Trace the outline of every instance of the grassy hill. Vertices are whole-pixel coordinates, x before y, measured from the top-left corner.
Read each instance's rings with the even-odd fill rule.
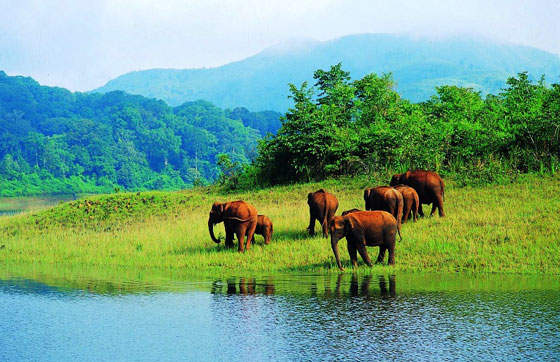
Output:
[[[385,177],[360,177],[351,179],[331,180],[321,183],[300,184],[240,193],[225,193],[209,188],[199,188],[178,192],[151,192],[99,195],[62,204],[51,209],[14,216],[0,217],[0,262],[17,266],[32,263],[72,266],[95,266],[110,269],[118,267],[133,268],[162,268],[196,272],[337,272],[329,240],[319,236],[311,237],[305,232],[309,219],[306,198],[308,192],[324,187],[338,197],[340,204],[337,214],[354,207],[363,208],[362,191],[364,187],[386,183]],[[560,205],[560,179],[556,176],[525,175],[509,186],[457,187],[453,180],[446,180],[446,218],[424,218],[415,223],[403,224],[402,239],[396,245],[396,267],[380,266],[368,269],[359,258],[359,271],[404,271],[487,272],[541,274],[558,274],[560,270],[560,223],[556,215]],[[253,204],[260,213],[268,215],[275,225],[271,245],[265,245],[261,236],[256,236],[256,244],[245,254],[212,243],[207,230],[208,213],[213,202],[242,199]],[[343,240],[340,245],[343,264],[351,268],[345,244]],[[215,226],[215,235],[224,234],[222,223]],[[370,256],[375,257],[378,248],[367,248]]]
[[[397,90],[402,96],[415,102],[425,100],[434,94],[436,85],[453,85],[471,87],[485,94],[496,93],[503,88],[508,77],[524,70],[537,77],[544,74],[550,82],[557,82],[560,75],[560,57],[534,48],[510,44],[499,44],[479,39],[457,38],[442,40],[434,40],[386,34],[364,34],[348,36],[324,42],[308,41],[289,43],[271,47],[254,56],[216,68],[200,69],[154,69],[128,73],[110,81],[94,92],[104,92],[119,90],[164,100],[171,105],[178,105],[186,101],[204,99],[224,108],[243,106],[253,110],[271,110],[284,111],[292,104],[288,97],[288,82],[298,85],[306,80],[311,81],[315,69],[325,69],[342,61],[343,68],[351,73],[355,80],[369,73],[392,72],[398,84]]]

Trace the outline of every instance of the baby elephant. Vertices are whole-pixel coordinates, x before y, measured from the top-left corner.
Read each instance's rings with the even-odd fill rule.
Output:
[[[417,193],[413,188],[402,184],[400,184],[393,187],[402,194],[403,198],[403,215],[402,222],[406,223],[411,212],[413,216],[413,220],[416,222],[418,217],[419,203],[419,197]]]
[[[263,236],[265,240],[265,244],[269,244],[271,240],[271,238],[273,231],[273,225],[270,219],[265,215],[258,215],[257,224],[254,234],[262,235]],[[252,243],[254,243],[254,235],[253,237]]]
[[[369,266],[373,265],[366,250],[366,246],[379,246],[380,248],[376,263],[382,263],[387,249],[389,254],[388,264],[392,266],[395,262],[394,253],[397,230],[397,221],[394,216],[385,211],[355,211],[342,216],[336,216],[332,219],[330,224],[331,244],[339,269],[344,270],[340,259],[338,247],[338,241],[346,236],[348,248],[348,252],[354,268],[357,267],[357,252],[359,252],[363,260]]]

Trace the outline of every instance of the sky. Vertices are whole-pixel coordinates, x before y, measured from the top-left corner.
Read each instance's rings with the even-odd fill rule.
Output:
[[[272,45],[304,39],[327,40],[356,33],[391,33],[433,38],[460,36],[482,37],[499,42],[523,44],[560,55],[560,0],[448,0],[405,0],[401,1],[351,0],[124,0],[0,0],[0,69],[11,75],[31,76],[44,85],[65,87],[73,91],[87,91],[104,85],[107,81],[127,72],[155,68],[190,68],[213,67],[251,56]]]

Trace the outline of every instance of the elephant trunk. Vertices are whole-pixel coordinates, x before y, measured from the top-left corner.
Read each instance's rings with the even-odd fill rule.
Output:
[[[208,223],[208,227],[210,235],[213,241],[218,244],[220,243],[220,240],[215,237],[213,229],[214,225],[213,219],[209,218]]]
[[[339,252],[338,245],[339,238],[336,236],[332,234],[331,235],[331,246],[336,259],[337,264],[339,269],[343,271],[344,269],[341,264]]]

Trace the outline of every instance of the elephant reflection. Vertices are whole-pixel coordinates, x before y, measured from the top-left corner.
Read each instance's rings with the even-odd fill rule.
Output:
[[[226,288],[226,294],[231,295],[255,295],[259,294],[270,295],[274,295],[275,291],[275,287],[271,279],[267,279],[262,282],[257,282],[255,278],[248,278],[240,277],[239,279],[235,278],[228,278],[225,284]],[[221,294],[224,284],[220,281],[215,281],[212,286],[211,294]]]
[[[387,279],[384,275],[380,275],[375,278],[373,275],[366,275],[362,276],[361,281],[358,275],[355,272],[351,277],[349,285],[349,291],[348,295],[352,297],[375,297],[376,295],[371,285],[372,281],[373,280],[377,279],[379,287],[379,295],[382,297],[396,297],[396,286],[395,275],[389,275]],[[325,297],[344,297],[345,295],[341,290],[345,284],[344,282],[344,274],[339,274],[336,283],[334,291],[331,291],[328,286],[325,290]]]

